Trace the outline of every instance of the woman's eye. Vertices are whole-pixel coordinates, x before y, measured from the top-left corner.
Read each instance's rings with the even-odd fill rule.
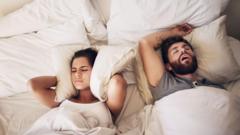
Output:
[[[82,72],[88,71],[88,69],[81,69]]]
[[[72,73],[76,72],[76,70],[71,70]]]

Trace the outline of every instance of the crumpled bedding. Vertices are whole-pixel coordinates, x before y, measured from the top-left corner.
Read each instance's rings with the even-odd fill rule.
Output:
[[[119,125],[118,130],[123,133],[120,135],[138,135],[142,134],[149,135],[210,135],[240,135],[240,129],[239,127],[240,123],[240,99],[235,95],[225,90],[216,88],[203,86],[200,86],[192,89],[188,89],[174,93],[161,99],[161,100],[156,101],[154,105],[150,105],[146,106],[142,111],[131,116],[121,121]]]
[[[84,104],[74,103],[70,101],[66,100],[57,108],[55,108],[51,110],[38,119],[33,125],[24,135],[39,135],[50,134],[63,135],[67,134],[82,135],[99,135],[103,134],[110,135],[114,135],[116,131],[114,126],[112,122],[111,115],[109,111],[104,104],[105,103],[100,102],[88,104]]]

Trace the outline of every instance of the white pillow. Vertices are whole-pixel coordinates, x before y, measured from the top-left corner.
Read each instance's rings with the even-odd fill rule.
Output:
[[[100,49],[96,58],[94,66],[92,70],[92,74],[90,84],[91,89],[94,95],[101,101],[106,101],[107,99],[108,84],[112,76],[117,73],[121,73],[126,81],[127,83],[126,95],[123,107],[121,112],[115,122],[116,122],[117,126],[123,120],[127,117],[131,115],[140,111],[144,106],[146,104],[152,103],[152,97],[148,87],[146,79],[143,78],[144,74],[143,70],[141,70],[142,66],[136,58],[138,50],[135,46],[137,44],[124,44],[126,45],[110,46],[106,46]]]
[[[187,38],[193,46],[197,56],[198,62],[198,73],[204,77],[214,82],[221,83],[227,82],[233,80],[240,78],[240,69],[237,64],[233,56],[228,44],[228,38],[226,34],[226,29],[225,24],[226,20],[226,16],[222,16],[217,19],[209,24],[203,26],[195,29],[193,31]]]
[[[108,21],[110,16],[110,8],[111,0],[107,0],[101,1],[103,0],[91,0],[98,13],[99,13],[101,17],[103,22],[105,23],[103,24],[107,24]]]
[[[79,20],[79,25],[85,24],[90,36],[97,39],[106,39],[106,30],[97,13],[91,4],[89,0],[56,0],[58,1],[52,0],[35,0],[29,4],[27,4],[22,8],[0,19],[0,37],[7,37],[16,35],[24,33],[28,33],[56,26],[55,29],[59,27],[58,25],[66,22],[75,18],[82,18],[83,21]],[[60,28],[56,30],[61,30],[61,28]],[[46,34],[46,31],[42,32]],[[51,35],[51,31],[50,34],[45,35]]]
[[[107,90],[110,79],[113,75],[117,73],[126,71],[127,66],[132,64],[133,59],[134,61],[135,56],[135,52],[132,45],[124,45],[122,46],[107,46],[100,49],[96,58],[94,66],[92,70],[92,74],[90,83],[91,89],[96,97],[101,101],[105,101],[107,97]],[[124,78],[127,79],[129,78]]]
[[[21,8],[24,4],[29,3],[33,0],[19,0],[21,1],[17,0],[9,0],[7,1],[0,1],[0,11],[2,14],[4,16],[20,8]]]
[[[107,25],[109,37],[109,43],[114,44],[120,43],[113,40],[117,39],[130,40],[130,41],[137,40],[143,36],[151,32],[164,28],[172,27],[173,26],[184,23],[189,23],[195,26],[200,26],[209,22],[217,18],[220,14],[225,8],[229,0],[177,0],[150,0],[152,1],[146,0],[112,0],[111,3],[110,19]]]
[[[228,92],[222,89],[211,87],[206,87],[203,86],[191,89],[177,92],[168,96],[167,96],[156,102],[154,107],[157,109],[160,122],[161,123],[164,135],[239,135],[240,131],[239,124],[240,126],[240,112],[239,99],[232,95]]]
[[[78,0],[58,0],[57,2],[54,0],[35,0],[29,4],[27,4],[22,8],[14,12],[9,14],[0,20],[0,28],[1,30],[0,37],[6,37],[29,32],[35,31],[61,23],[76,16],[80,16],[81,14],[80,10],[79,8],[82,2]]]
[[[239,54],[240,48],[240,41],[232,37],[228,37],[228,42],[234,57],[238,64],[239,68],[240,68],[240,52]]]
[[[95,40],[106,40],[107,38],[107,31],[98,13],[90,2],[89,0],[83,0],[80,8],[82,13],[82,14],[85,26],[89,36]]]
[[[124,44],[126,45],[111,46],[107,46],[100,49],[97,57],[92,71],[91,82],[91,89],[96,97],[101,101],[105,101],[107,97],[108,84],[112,76],[117,73],[122,73],[122,74],[128,85],[128,86],[132,85],[136,86],[138,91],[143,99],[145,103],[149,104],[152,103],[153,99],[151,95],[143,69],[140,57],[138,53],[138,48],[134,46],[137,44],[127,44],[129,45]]]
[[[79,45],[81,44],[76,45],[72,44],[73,45],[63,45],[57,46],[52,49],[52,55],[53,63],[57,76],[58,81],[56,89],[56,101],[61,101],[74,95],[76,92],[72,84],[71,80],[71,76],[70,71],[71,71],[70,66],[70,62],[72,57],[76,51],[84,49],[91,47],[97,49],[97,50],[102,46]]]
[[[34,35],[39,38],[39,39],[54,45],[74,44],[90,44],[88,39],[85,27],[83,21],[82,17],[76,17],[72,19],[65,22],[52,27],[47,28],[39,31],[37,33],[33,33],[33,35]]]

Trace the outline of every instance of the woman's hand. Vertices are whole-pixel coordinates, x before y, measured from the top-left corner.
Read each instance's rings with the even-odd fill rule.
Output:
[[[185,36],[192,32],[193,28],[190,24],[186,23],[185,24],[179,25],[178,25],[170,30],[175,34],[179,36]]]
[[[59,104],[59,102],[56,102],[55,99],[56,94],[54,89],[50,88],[57,85],[57,80],[56,76],[39,76],[41,77],[36,77],[29,80],[28,83],[28,87],[34,94],[39,101],[43,104],[51,108],[57,107]]]

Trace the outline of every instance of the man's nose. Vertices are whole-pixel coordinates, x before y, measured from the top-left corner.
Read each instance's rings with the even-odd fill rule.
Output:
[[[184,48],[180,48],[180,52],[183,53],[187,50]]]

